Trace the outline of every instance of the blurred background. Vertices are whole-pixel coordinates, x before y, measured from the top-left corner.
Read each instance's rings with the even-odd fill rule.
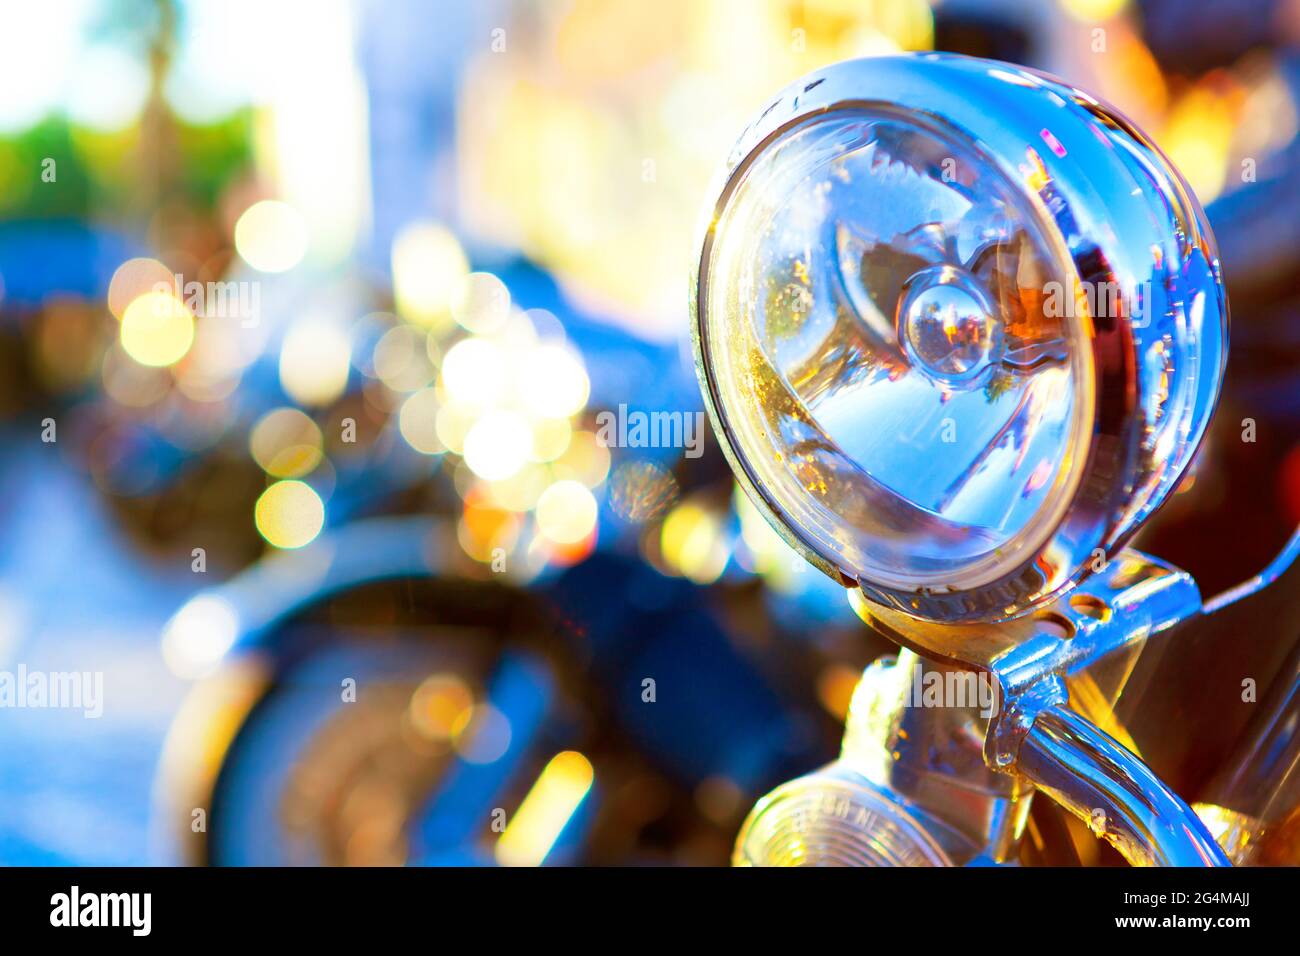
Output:
[[[1300,148],[1300,2],[1227,0],[1194,9],[1176,0],[945,0],[494,0],[472,4],[386,0],[59,0],[0,8],[0,671],[102,674],[102,716],[70,708],[0,707],[0,864],[724,864],[743,814],[771,786],[833,757],[856,676],[886,646],[856,622],[839,587],[803,566],[740,496],[707,427],[691,432],[702,409],[689,356],[686,285],[709,181],[747,121],[788,81],[834,60],[906,50],[944,49],[1041,67],[1110,100],[1157,139],[1211,211],[1233,306],[1232,361],[1215,437],[1139,545],[1187,567],[1211,594],[1260,570],[1300,518]],[[608,441],[607,415],[679,414],[684,437],[667,448]],[[1084,831],[1076,842],[1084,863],[1107,853]]]

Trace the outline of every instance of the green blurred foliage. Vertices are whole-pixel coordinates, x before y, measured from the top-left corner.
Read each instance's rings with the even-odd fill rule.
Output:
[[[252,165],[253,111],[244,109],[214,124],[193,127],[167,114],[153,142],[145,143],[144,123],[120,132],[106,133],[73,126],[60,117],[52,117],[17,136],[0,139],[0,219],[120,219],[129,218],[142,199],[177,198],[199,209],[212,209],[225,186]],[[52,172],[55,181],[46,181]]]

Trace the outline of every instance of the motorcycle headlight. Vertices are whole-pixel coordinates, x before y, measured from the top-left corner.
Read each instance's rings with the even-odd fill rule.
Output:
[[[1017,67],[951,55],[929,54],[852,61],[815,73],[784,91],[745,133],[729,159],[704,238],[692,303],[697,364],[714,426],[744,488],[775,527],[807,558],[875,601],[925,619],[950,622],[1011,619],[1059,593],[1116,550],[1171,490],[1205,432],[1225,361],[1227,310],[1213,239],[1196,199],[1165,157],[1115,111],[1065,84]]]

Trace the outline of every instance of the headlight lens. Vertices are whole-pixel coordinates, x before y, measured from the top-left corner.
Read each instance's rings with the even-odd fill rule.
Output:
[[[1071,318],[1045,314],[1043,288],[1065,276],[1035,215],[1000,171],[968,148],[906,118],[854,109],[815,119],[790,131],[758,156],[729,202],[718,227],[708,294],[708,334],[721,408],[762,488],[837,564],[880,583],[905,589],[981,586],[1002,576],[1019,560],[1018,547],[1041,544],[1066,507],[1086,451],[1090,425],[1088,353],[1071,347]]]

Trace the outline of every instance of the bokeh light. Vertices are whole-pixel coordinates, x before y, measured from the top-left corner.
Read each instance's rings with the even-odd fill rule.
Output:
[[[539,532],[552,542],[563,545],[578,543],[591,534],[596,525],[598,512],[597,503],[590,490],[581,483],[571,480],[563,480],[555,483],[544,491],[537,502],[535,514]]]
[[[445,451],[446,447],[438,437],[437,426],[439,403],[435,390],[430,387],[414,393],[403,402],[399,414],[399,430],[404,440],[416,451],[426,455],[436,455]]]
[[[737,485],[733,491],[733,503],[739,520],[741,540],[736,552],[737,562],[748,571],[761,575],[774,590],[789,593],[799,590],[799,584],[808,568],[806,560],[794,551],[767,521],[746,494]]]
[[[303,405],[326,405],[337,399],[345,390],[350,372],[351,345],[346,332],[336,324],[328,321],[307,319],[295,323],[287,333],[281,347],[279,370],[281,385],[289,396]]]
[[[440,673],[430,677],[423,682],[412,696],[409,713],[410,721],[416,732],[426,739],[438,742],[449,741],[458,726],[464,726],[468,721],[474,705],[473,694],[463,681],[454,674]]]
[[[577,751],[563,751],[549,761],[496,844],[495,855],[497,862],[504,866],[540,866],[552,849],[568,823],[591,789],[594,781],[594,769],[589,759]]]
[[[279,408],[267,413],[253,427],[250,438],[250,448],[253,458],[264,471],[277,478],[299,478],[311,472],[321,462],[323,441],[320,429],[312,419],[300,410],[291,408]]]
[[[445,448],[457,454],[463,453],[465,436],[476,420],[474,412],[456,404],[449,404],[438,407],[435,425],[435,433],[438,440]]]
[[[611,463],[610,451],[592,431],[580,430],[573,433],[565,450],[552,464],[553,473],[559,478],[575,480],[591,488],[599,486],[608,476]]]
[[[456,237],[445,227],[428,223],[416,223],[405,228],[394,240],[392,251],[392,267],[395,303],[402,317],[418,325],[440,328],[450,324],[450,303],[461,282],[469,272],[468,260]]]
[[[474,423],[464,436],[464,459],[474,473],[487,480],[500,480],[515,474],[526,462],[532,446],[532,436],[527,420],[516,412],[505,410],[494,410],[485,414]]]
[[[483,486],[488,499],[501,508],[522,513],[534,508],[543,491],[551,484],[552,480],[548,469],[536,463],[527,463],[509,478],[488,482]]]
[[[529,355],[522,371],[523,375],[520,388],[534,414],[541,417],[558,418],[573,415],[583,408],[588,398],[590,385],[582,361],[567,346],[557,343],[549,343],[537,348]]]
[[[615,471],[611,481],[609,494],[610,506],[615,513],[628,522],[637,524],[654,520],[675,502],[678,492],[676,479],[665,468],[650,460],[639,460],[623,463]]]
[[[240,256],[254,269],[268,273],[281,273],[293,268],[301,262],[307,250],[308,238],[306,227],[300,214],[288,204],[275,200],[262,200],[249,207],[238,219],[234,233],[235,246]]]
[[[1161,145],[1186,179],[1201,202],[1208,203],[1222,191],[1227,177],[1231,143],[1236,120],[1229,93],[1220,92],[1210,85],[1202,85],[1190,90],[1174,104],[1159,140]]]
[[[325,511],[323,501],[312,487],[299,480],[282,480],[274,483],[262,493],[255,505],[255,523],[259,532],[268,543],[277,548],[294,549],[307,545],[318,536],[324,525]]]
[[[697,583],[708,584],[716,580],[725,568],[729,556],[720,520],[714,512],[689,499],[675,507],[664,521],[661,531],[661,553],[669,568]]]
[[[458,525],[458,538],[462,547],[469,556],[480,562],[490,562],[501,553],[508,553],[517,542],[523,521],[518,514],[494,502],[488,494],[477,492],[469,495],[465,503],[464,513]]]
[[[238,614],[228,601],[215,595],[199,595],[185,604],[166,625],[162,637],[161,650],[168,668],[177,676],[187,679],[198,679],[209,673],[236,642],[239,628]]]
[[[140,365],[159,367],[171,365],[185,356],[193,342],[195,331],[194,317],[184,303],[172,293],[157,291],[151,291],[134,299],[123,314],[120,330],[120,341],[125,352]]]
[[[458,283],[450,301],[451,313],[456,322],[468,331],[479,334],[490,334],[502,328],[510,315],[511,298],[508,288],[498,277],[489,273],[475,272],[466,276]]]
[[[533,441],[530,456],[534,462],[550,462],[562,456],[567,449],[572,438],[573,430],[569,420],[562,418],[540,418],[532,422]]]
[[[1122,13],[1127,5],[1127,0],[1061,0],[1061,6],[1069,15],[1082,22],[1091,24],[1117,16]]]
[[[139,297],[154,291],[165,291],[180,292],[175,287],[175,278],[169,269],[159,260],[147,257],[137,257],[125,261],[115,271],[110,281],[107,297],[109,310],[117,319],[122,320],[128,306]]]
[[[418,329],[403,325],[388,330],[376,344],[373,355],[374,374],[387,386],[397,392],[411,392],[430,383],[434,376],[434,369],[426,343],[426,335]]]
[[[441,379],[450,399],[459,404],[473,408],[489,406],[501,398],[506,389],[506,362],[502,349],[491,340],[476,337],[465,339],[453,346],[445,355],[441,372]]]

